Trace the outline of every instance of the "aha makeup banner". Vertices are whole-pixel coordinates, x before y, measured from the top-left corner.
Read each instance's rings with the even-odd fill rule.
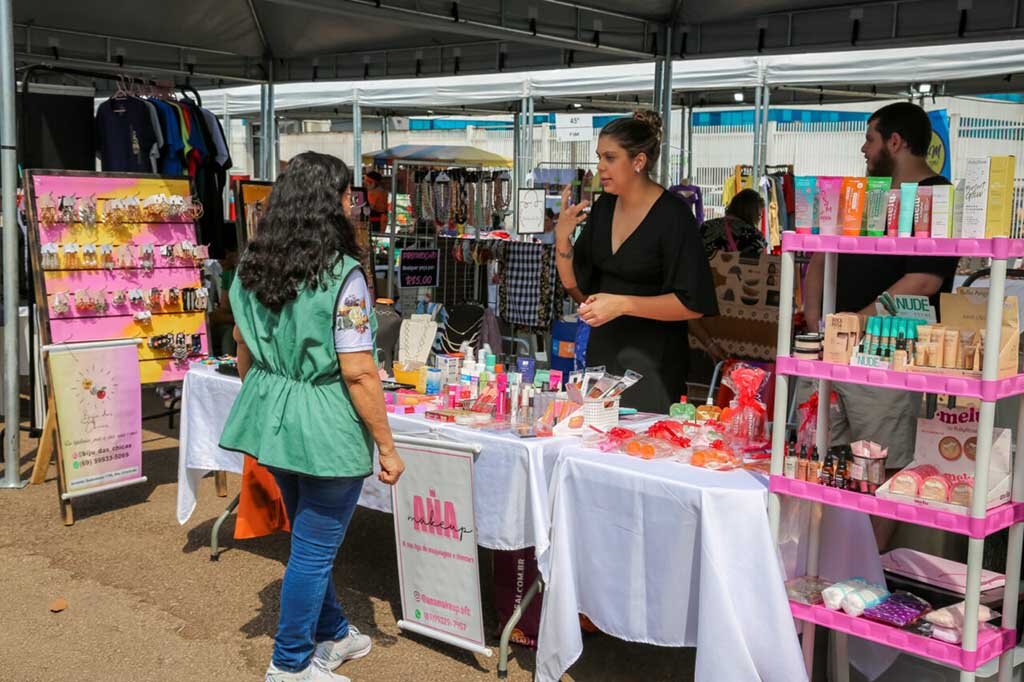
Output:
[[[141,386],[137,343],[131,341],[55,345],[46,347],[52,380],[66,489],[65,494],[72,497],[94,489],[106,489],[142,481],[141,400]]]
[[[486,654],[483,625],[473,490],[473,454],[465,445],[396,436],[396,444],[406,468],[392,493],[403,617],[400,627],[470,650]]]

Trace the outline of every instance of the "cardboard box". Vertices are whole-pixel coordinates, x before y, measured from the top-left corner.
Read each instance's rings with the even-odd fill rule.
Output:
[[[931,229],[930,233],[932,238],[952,238],[952,225],[955,188],[951,185],[933,185]]]
[[[985,329],[988,291],[984,289],[961,288],[957,294],[943,293],[940,298],[941,323],[948,328],[967,329],[977,331]],[[1017,296],[1006,296],[1003,303],[1003,315],[999,355],[998,376],[1001,378],[1018,374],[1019,334],[1019,316]],[[980,371],[972,373],[980,377]],[[985,339],[986,345],[990,339]]]
[[[975,470],[974,450],[978,428],[979,411],[976,407],[939,408],[932,419],[918,418],[914,460],[907,468],[927,464],[935,466],[941,473],[973,475]],[[1011,483],[1011,464],[1010,455],[1011,437],[1009,429],[996,428],[993,432],[993,442],[989,463],[988,489],[986,493],[986,510],[1010,501]],[[877,496],[903,502],[911,502],[925,506],[963,514],[969,513],[969,507],[894,494],[889,489],[890,479],[876,491]]]
[[[1015,156],[994,156],[989,159],[988,197],[986,213],[986,237],[1009,237],[1011,228],[1014,189],[1015,163]]]
[[[963,212],[961,230],[961,238],[985,238],[987,224],[986,222],[988,199],[989,159],[985,157],[973,157],[967,159],[964,181],[965,185],[964,189]]]
[[[862,315],[855,313],[835,313],[826,317],[822,360],[826,362],[840,364],[849,364],[852,357],[860,341],[864,331],[866,320]]]

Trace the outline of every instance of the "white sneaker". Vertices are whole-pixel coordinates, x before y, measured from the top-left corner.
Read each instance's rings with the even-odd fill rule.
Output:
[[[265,673],[265,682],[351,682],[350,678],[340,675],[335,674],[315,664],[311,663],[305,670],[298,672],[288,672],[277,669],[272,662]]]
[[[331,672],[346,661],[360,658],[369,654],[372,648],[372,642],[369,636],[361,634],[355,626],[350,626],[348,635],[343,639],[335,641],[329,641],[318,644],[314,655],[313,664]]]

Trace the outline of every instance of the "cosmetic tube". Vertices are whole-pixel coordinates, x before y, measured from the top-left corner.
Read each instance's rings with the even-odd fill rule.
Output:
[[[912,235],[913,231],[914,206],[918,187],[918,183],[904,182],[900,188],[900,207],[898,229],[898,235],[902,237],[908,237]]]

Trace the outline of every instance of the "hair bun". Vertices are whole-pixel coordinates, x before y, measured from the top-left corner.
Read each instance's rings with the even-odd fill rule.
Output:
[[[655,111],[647,109],[636,110],[633,114],[633,119],[645,124],[649,127],[653,134],[657,136],[660,145],[663,126],[663,121],[661,115]]]

